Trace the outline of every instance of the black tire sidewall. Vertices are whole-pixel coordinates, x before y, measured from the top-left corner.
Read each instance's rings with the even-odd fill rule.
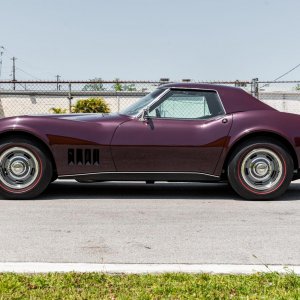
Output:
[[[233,189],[241,196],[246,199],[251,200],[263,200],[276,199],[284,193],[288,187],[292,179],[293,175],[293,161],[291,156],[284,146],[271,141],[265,141],[250,141],[238,147],[236,151],[232,155],[228,165],[227,176],[228,174],[228,180]],[[282,176],[281,182],[269,191],[261,192],[255,190],[249,186],[247,184],[240,175],[240,167],[241,163],[244,158],[248,153],[257,148],[263,148],[271,150],[277,154],[281,161],[285,169],[285,171]]]
[[[39,195],[46,189],[50,182],[52,177],[52,165],[50,160],[47,156],[45,151],[43,151],[42,147],[33,142],[29,140],[23,139],[17,138],[19,139],[12,139],[1,142],[0,147],[0,155],[4,151],[10,148],[15,147],[21,147],[27,149],[34,154],[39,164],[39,174],[36,180],[28,187],[24,189],[20,190],[14,190],[8,187],[0,180],[0,191],[5,199],[13,199],[17,200],[22,199],[30,199],[35,197]]]

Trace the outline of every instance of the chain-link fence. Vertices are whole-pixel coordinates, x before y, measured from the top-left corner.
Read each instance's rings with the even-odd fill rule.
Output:
[[[74,81],[70,82],[62,81],[0,81],[0,117],[5,117],[28,114],[43,114],[59,112],[72,112],[72,108],[78,100],[92,98],[103,98],[109,106],[111,112],[118,112],[127,107],[141,97],[152,91],[159,85],[170,82],[167,78],[159,81]],[[300,113],[300,81],[260,81],[255,79],[248,81],[221,81],[201,82],[202,83],[220,84],[240,87],[263,101],[279,110],[289,112]],[[183,82],[196,82],[191,80],[183,80]]]
[[[293,113],[300,114],[300,81],[260,81],[256,83],[258,92],[256,96],[262,101],[280,111],[289,112]]]
[[[152,91],[158,86],[159,82],[142,81],[132,82],[110,81],[92,82],[88,81],[76,82],[52,82],[32,81],[16,82],[0,81],[0,116],[5,117],[24,114],[44,114],[58,112],[64,112],[68,113],[72,112],[72,107],[79,99],[100,98],[104,99],[112,112],[117,112],[134,102],[139,98]]]

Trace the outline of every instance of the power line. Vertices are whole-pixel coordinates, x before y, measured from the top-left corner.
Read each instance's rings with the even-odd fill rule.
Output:
[[[16,72],[14,71],[18,70],[24,73],[37,80],[39,80],[41,79],[20,68],[15,66],[15,61],[18,59],[14,56],[10,59],[13,60],[12,77],[14,78],[11,80],[16,81]],[[2,56],[4,52],[1,49],[2,49],[11,54],[9,50],[8,52],[7,49],[2,46],[0,46],[0,78],[1,78],[1,74],[2,60]],[[23,59],[20,60],[23,61]]]
[[[19,64],[21,63],[21,65],[25,65],[26,68],[35,69],[38,73],[42,73],[47,74],[53,76],[55,76],[55,74],[51,72],[46,71],[42,68],[32,65],[30,61],[30,63],[22,58],[18,58]],[[20,69],[21,68],[16,68],[23,72],[32,77],[36,79],[38,79],[38,78],[31,74],[25,71]],[[5,52],[10,55],[13,56],[15,55],[5,47]],[[1,45],[0,48],[1,50]]]
[[[33,78],[37,80],[41,80],[42,79],[38,78],[35,76],[22,69],[18,67],[15,68],[17,69],[24,73],[25,74],[26,74]]]
[[[44,68],[38,67],[34,65],[32,65],[32,63],[27,61],[22,58],[20,58],[20,61],[23,66],[27,69],[29,68],[30,69],[33,71],[40,73],[42,73],[48,76],[50,75],[52,78],[52,76],[56,76],[56,74],[48,71],[44,70]]]
[[[298,64],[294,67],[280,76],[273,80],[274,82],[282,78],[296,69],[300,66],[300,63]],[[262,88],[270,84],[268,83],[269,84],[265,84],[259,88]]]
[[[276,81],[280,79],[286,75],[290,73],[294,70],[300,66],[300,63],[294,67],[282,75],[275,79],[273,80]]]

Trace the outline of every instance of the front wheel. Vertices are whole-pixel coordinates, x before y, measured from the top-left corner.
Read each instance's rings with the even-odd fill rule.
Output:
[[[44,191],[50,182],[53,175],[51,162],[47,156],[45,149],[39,145],[27,139],[15,138],[0,142],[0,191],[5,199],[29,199],[37,196]]]
[[[245,199],[254,200],[276,199],[284,193],[288,187],[293,177],[293,161],[290,154],[283,145],[280,145],[273,141],[255,140],[257,141],[249,141],[241,145],[233,154],[229,162],[227,171],[229,183],[236,192]]]

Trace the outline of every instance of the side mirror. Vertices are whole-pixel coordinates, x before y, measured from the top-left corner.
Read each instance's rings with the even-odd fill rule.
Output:
[[[146,109],[143,109],[141,117],[142,122],[143,121],[145,121],[150,119],[149,113],[149,109],[148,108],[144,108]]]

